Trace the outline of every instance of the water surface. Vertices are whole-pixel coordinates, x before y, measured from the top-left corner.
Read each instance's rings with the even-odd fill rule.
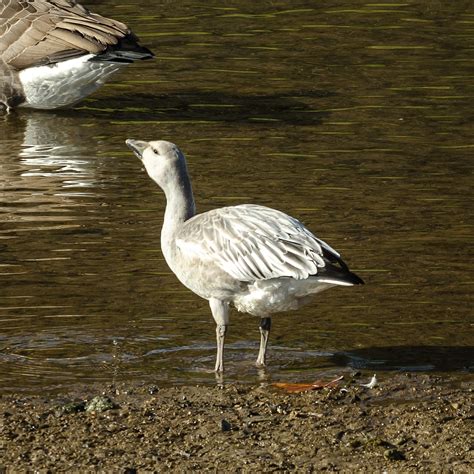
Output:
[[[75,383],[128,380],[159,384],[213,382],[214,324],[206,302],[182,287],[166,266],[158,244],[165,198],[124,144],[125,138],[166,139],[177,143],[187,156],[199,211],[248,201],[275,207],[299,218],[315,233],[335,247],[368,284],[364,287],[332,289],[320,295],[314,304],[294,313],[274,317],[267,376],[273,379],[312,379],[321,371],[343,372],[350,369],[468,371],[473,368],[472,268],[473,66],[474,8],[471,2],[269,2],[155,2],[107,0],[87,6],[128,22],[146,45],[156,51],[156,60],[133,65],[91,97],[70,110],[49,113],[21,110],[0,119],[0,391],[50,392]],[[258,351],[258,320],[234,311],[226,346],[227,380],[256,381],[260,375],[252,365]]]

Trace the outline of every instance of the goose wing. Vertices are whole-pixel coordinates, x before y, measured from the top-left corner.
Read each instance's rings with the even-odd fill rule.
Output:
[[[338,253],[327,244],[313,235],[301,222],[279,211],[256,205],[242,205],[238,206],[225,207],[194,216],[183,225],[177,236],[177,246],[185,254],[196,256],[203,260],[212,261],[238,281],[251,281],[282,277],[291,277],[297,279],[304,279],[311,275],[315,275],[330,262],[342,262],[343,268],[347,268],[343,263]]]
[[[107,47],[116,45],[124,36],[131,35],[131,39],[136,39],[125,24],[90,12],[85,8],[73,0],[35,0],[26,2],[17,0],[3,0],[0,6],[0,48],[2,61],[19,70],[32,66],[51,63],[90,53],[96,54],[104,51]]]

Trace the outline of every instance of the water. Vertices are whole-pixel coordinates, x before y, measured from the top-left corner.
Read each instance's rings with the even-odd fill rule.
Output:
[[[165,198],[124,144],[125,138],[164,139],[176,142],[187,155],[199,211],[248,201],[276,207],[300,219],[319,236],[335,247],[368,284],[364,287],[331,289],[301,311],[276,317],[272,329],[268,376],[273,379],[311,380],[320,371],[344,372],[350,368],[453,371],[460,374],[472,370],[474,355],[472,277],[473,60],[474,8],[471,2],[410,1],[397,3],[271,1],[209,2],[205,3],[120,1],[91,3],[89,7],[127,21],[158,58],[134,65],[86,101],[70,110],[48,113],[22,110],[0,118],[0,391],[42,392],[59,390],[72,384],[122,380],[143,381],[160,385],[175,383],[214,383],[214,325],[207,304],[180,285],[164,263],[158,244]],[[234,312],[226,345],[227,381],[257,381],[259,375],[252,365],[258,351],[258,321],[247,315]]]

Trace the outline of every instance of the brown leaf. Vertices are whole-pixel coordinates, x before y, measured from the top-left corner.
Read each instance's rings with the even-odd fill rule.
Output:
[[[273,383],[272,385],[278,388],[284,389],[286,391],[290,393],[296,393],[306,391],[313,390],[313,384],[297,383]]]
[[[341,376],[331,381],[317,380],[312,383],[286,383],[282,382],[278,383],[273,383],[272,385],[278,388],[280,388],[290,393],[297,393],[301,392],[308,391],[337,386],[339,382],[344,378]]]

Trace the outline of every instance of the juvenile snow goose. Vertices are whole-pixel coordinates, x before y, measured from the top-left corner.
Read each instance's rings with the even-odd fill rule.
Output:
[[[324,242],[316,237],[299,221],[277,210],[253,204],[247,204],[220,208],[196,215],[194,199],[184,156],[177,146],[167,141],[156,141],[148,142],[129,139],[125,142],[141,160],[149,175],[164,191],[167,201],[161,236],[161,248],[168,265],[184,285],[209,302],[212,314],[216,323],[217,347],[216,372],[223,371],[223,356],[224,340],[229,320],[229,307],[231,303],[240,311],[260,317],[261,340],[256,366],[264,366],[272,313],[296,309],[309,302],[315,294],[333,286],[349,286],[363,284],[363,280],[350,271],[337,252]]]
[[[1,0],[0,5],[0,104],[7,108],[21,106],[43,109],[53,109],[68,106],[81,100],[95,91],[116,71],[135,60],[152,58],[153,54],[146,48],[139,45],[137,38],[125,24],[90,12],[74,0]]]

